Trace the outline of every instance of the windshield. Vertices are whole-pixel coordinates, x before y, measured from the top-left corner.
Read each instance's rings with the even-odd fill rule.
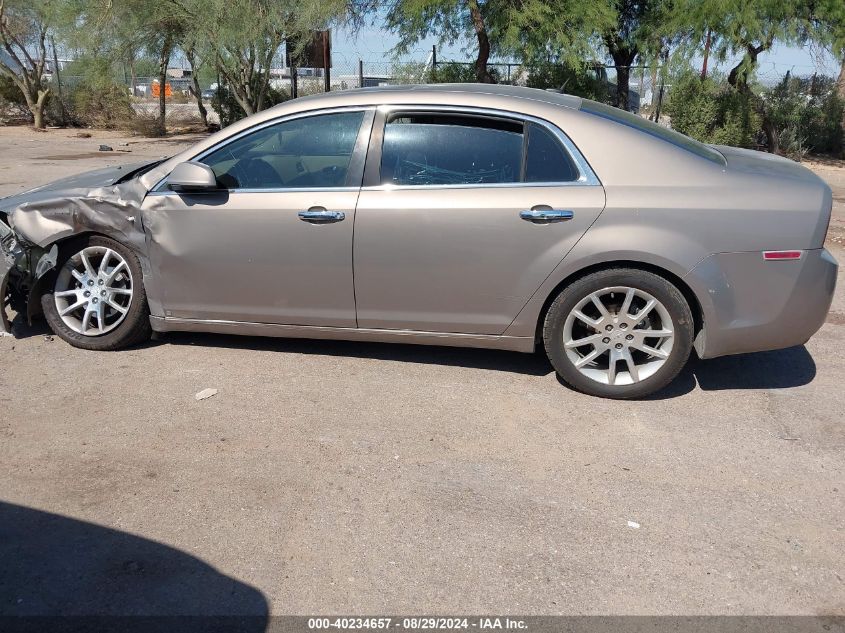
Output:
[[[726,161],[722,154],[716,150],[685,135],[650,121],[640,116],[606,104],[584,99],[581,106],[582,111],[620,123],[656,137],[695,154],[712,162],[725,166]]]

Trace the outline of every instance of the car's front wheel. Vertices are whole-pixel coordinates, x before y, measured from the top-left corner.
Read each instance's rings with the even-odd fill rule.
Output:
[[[690,308],[682,293],[667,280],[650,272],[634,269],[614,268],[587,275],[564,289],[553,302],[546,315],[543,331],[545,348],[554,368],[564,381],[580,391],[601,397],[623,399],[643,397],[661,389],[674,379],[686,363],[691,352],[694,329]]]
[[[151,332],[148,309],[140,264],[136,255],[124,245],[105,237],[90,236],[66,245],[62,250],[51,288],[41,298],[43,312],[50,327],[61,338],[76,347],[98,351],[116,350],[139,343],[149,338]]]

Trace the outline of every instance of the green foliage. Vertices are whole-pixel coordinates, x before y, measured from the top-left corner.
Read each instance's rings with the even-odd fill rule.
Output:
[[[217,89],[211,100],[211,107],[218,115],[220,119],[221,127],[225,127],[247,116],[232,90],[223,85]],[[270,108],[291,98],[287,92],[275,89],[273,86],[268,86],[266,96],[266,107]]]
[[[443,63],[438,63],[436,68],[430,71],[427,81],[430,83],[475,83],[477,80],[475,69],[472,64],[451,62],[445,62]],[[499,83],[501,79],[499,70],[495,68],[490,68],[489,71],[495,83]]]
[[[834,79],[816,76],[807,78],[792,77],[788,73],[779,84],[765,93],[763,97],[767,117],[778,134],[781,150],[788,156],[799,158],[808,152],[840,155],[843,150],[843,130],[841,124],[843,117],[843,100],[837,93]]]
[[[544,89],[551,88],[558,89],[564,92],[602,102],[606,102],[608,97],[606,83],[586,66],[574,66],[566,64],[547,62],[541,62],[528,66],[527,86]]]
[[[674,80],[665,111],[670,115],[673,129],[705,143],[709,143],[748,147],[754,146],[760,127],[760,117],[753,111],[750,95],[744,94],[726,84],[710,78],[703,80],[696,74],[689,72]]]
[[[392,78],[392,83],[399,85],[403,85],[429,83],[431,80],[431,71],[424,62],[399,62],[397,61],[392,64],[390,74]]]
[[[616,22],[617,12],[613,0],[523,0],[519,2],[503,1],[491,15],[492,35],[499,43],[499,53],[511,55],[526,60],[527,64],[541,60],[554,59],[563,64],[575,66],[596,56],[597,41],[594,36],[613,28]]]
[[[17,122],[22,121],[27,121],[31,119],[31,115],[22,91],[12,80],[11,78],[4,75],[0,75],[0,122],[11,120]]]
[[[26,101],[22,92],[18,86],[13,82],[11,78],[5,75],[0,75],[0,106],[9,106],[26,108]]]
[[[61,109],[63,104],[65,115],[65,123],[73,126],[106,129],[124,129],[132,125],[136,117],[131,105],[128,89],[124,86],[101,78],[97,78],[79,82],[65,90],[62,103],[55,92],[51,93],[52,97],[48,103],[47,116],[50,123],[57,124],[61,122]]]

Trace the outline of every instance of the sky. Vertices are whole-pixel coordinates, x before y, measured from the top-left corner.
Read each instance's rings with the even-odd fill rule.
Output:
[[[365,62],[365,69],[388,64],[394,57],[391,50],[397,43],[396,36],[375,27],[368,27],[355,34],[339,29],[332,33],[333,62],[340,74],[356,72],[359,58]],[[830,54],[813,47],[800,48],[776,44],[773,49],[760,55],[757,74],[763,83],[773,83],[780,79],[788,70],[797,75],[806,76],[815,72],[836,77],[839,72],[839,64]],[[472,48],[464,52],[467,44],[438,47],[438,60],[471,61],[474,55]],[[437,43],[436,37],[420,41],[409,54],[401,57],[402,60],[426,61],[433,45]],[[720,69],[728,70],[740,60],[736,58],[719,65]],[[696,59],[693,63],[700,67],[701,59]]]

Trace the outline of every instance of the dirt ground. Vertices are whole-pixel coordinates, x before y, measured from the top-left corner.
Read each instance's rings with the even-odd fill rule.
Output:
[[[73,349],[40,326],[18,328],[15,337],[0,338],[0,615],[57,613],[273,613],[768,614],[845,615],[845,389],[845,280],[841,277],[828,323],[805,347],[691,363],[672,387],[647,401],[623,403],[593,399],[563,388],[544,357],[496,351],[176,334],[133,350],[99,354]],[[193,138],[135,139],[103,132],[82,139],[65,130],[0,129],[0,196],[87,169],[175,153]],[[828,244],[841,263],[845,257],[845,164],[833,160],[808,163],[835,188],[836,206]],[[193,396],[207,387],[219,392],[200,402]],[[98,152],[101,142],[129,152]]]

